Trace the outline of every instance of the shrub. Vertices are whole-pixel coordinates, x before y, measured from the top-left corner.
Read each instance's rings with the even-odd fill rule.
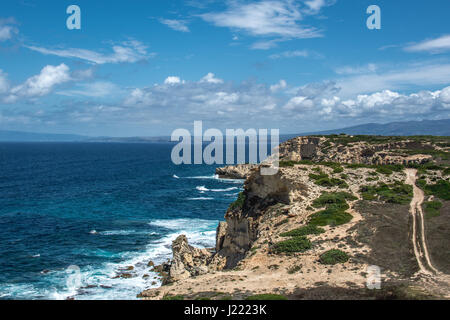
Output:
[[[353,217],[352,215],[342,210],[334,208],[329,208],[324,210],[323,210],[311,215],[310,217],[309,224],[319,226],[324,226],[328,225],[335,226],[344,224],[350,222]]]
[[[442,173],[443,173],[444,176],[450,175],[450,168],[445,168]]]
[[[316,226],[312,225],[308,225],[281,234],[282,237],[293,237],[304,236],[313,234],[317,235],[325,232],[325,230]]]
[[[390,168],[382,166],[381,166],[376,169],[376,172],[387,175],[391,175],[393,172]]]
[[[283,241],[277,243],[272,247],[272,251],[275,253],[289,253],[304,252],[309,249],[311,248],[311,243],[305,236],[302,236],[298,237],[294,237],[294,238]]]
[[[172,295],[166,295],[161,299],[164,300],[184,300],[184,296],[180,295],[170,296]]]
[[[330,265],[334,265],[340,263],[344,263],[348,261],[349,257],[346,253],[340,250],[336,249],[332,249],[332,250],[327,251],[320,256],[320,262],[323,264]]]
[[[410,202],[413,195],[413,187],[398,181],[394,183],[389,185],[381,183],[376,186],[361,186],[360,191],[364,200],[370,201],[375,200],[383,201],[388,203],[401,204],[406,204]]]
[[[331,207],[329,206],[345,208],[344,210],[348,209],[348,205],[346,208],[346,200],[356,200],[357,198],[351,194],[347,192],[333,192],[335,193],[328,192],[324,192],[321,196],[313,201],[313,206],[317,208],[326,207]]]
[[[246,298],[245,300],[288,300],[285,296],[276,294],[259,294],[257,295],[253,295]]]
[[[430,201],[424,203],[424,209],[426,214],[426,218],[430,219],[431,218],[436,217],[440,215],[440,212],[439,212],[442,207],[442,203],[438,201]]]
[[[427,194],[431,194],[435,196],[444,200],[450,200],[450,182],[441,179],[436,182],[436,184],[430,185],[426,185],[426,182],[424,188],[424,190]]]
[[[229,207],[229,210],[233,210],[237,208],[241,209],[243,206],[246,199],[246,197],[244,193],[242,192],[240,192],[236,201],[232,203]]]

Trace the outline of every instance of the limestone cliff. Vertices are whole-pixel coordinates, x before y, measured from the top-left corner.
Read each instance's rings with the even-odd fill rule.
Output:
[[[206,293],[220,291],[242,299],[252,293],[278,292],[297,298],[316,298],[314,289],[327,288],[322,294],[324,298],[337,294],[365,299],[366,272],[371,264],[382,269],[384,282],[399,285],[396,281],[406,281],[407,285],[420,279],[420,271],[414,256],[411,235],[410,202],[413,196],[412,188],[406,184],[407,176],[405,167],[377,167],[373,164],[400,164],[413,166],[422,172],[423,185],[435,183],[448,184],[448,142],[410,139],[387,142],[380,138],[360,138],[335,136],[330,137],[298,137],[279,145],[281,165],[276,175],[262,175],[258,166],[245,169],[245,165],[218,170],[216,172],[246,178],[243,191],[226,212],[224,221],[218,224],[216,236],[216,247],[209,250],[195,248],[189,245],[185,236],[178,237],[173,243],[173,259],[163,268],[168,274],[164,283],[176,282],[177,285],[143,292],[141,297],[156,299],[166,295],[184,295],[194,298]],[[426,283],[429,292],[450,297],[448,276],[441,274],[436,283]],[[338,252],[348,258],[339,263],[328,264],[323,257],[330,252]],[[433,225],[433,238],[445,239],[449,231],[448,226],[441,223],[440,229]],[[445,256],[434,253],[431,259],[439,265],[445,265]],[[448,215],[450,206],[444,202],[443,214]],[[298,237],[289,234],[306,234]],[[439,251],[429,248],[432,253]],[[208,297],[216,295],[208,293]]]

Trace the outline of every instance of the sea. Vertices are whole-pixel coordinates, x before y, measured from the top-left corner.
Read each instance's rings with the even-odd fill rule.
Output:
[[[220,179],[214,174],[216,165],[174,165],[170,159],[173,143],[130,144],[118,143],[0,143],[0,299],[67,299],[86,300],[137,299],[137,295],[144,290],[160,286],[160,280],[147,264],[152,261],[157,265],[171,258],[171,243],[179,234],[185,234],[192,245],[200,247],[214,247],[216,226],[223,218],[227,208],[237,197],[243,186],[243,181]]]

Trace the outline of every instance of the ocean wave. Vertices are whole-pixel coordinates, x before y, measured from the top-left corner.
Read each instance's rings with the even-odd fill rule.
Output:
[[[173,177],[173,178],[177,179],[181,178],[179,177],[178,176],[174,174]]]
[[[190,201],[201,200],[214,200],[214,198],[206,197],[199,197],[195,198],[188,198],[186,199]]]
[[[237,187],[233,187],[221,189],[209,189],[204,186],[197,186],[196,189],[201,192],[227,192],[240,189]]]

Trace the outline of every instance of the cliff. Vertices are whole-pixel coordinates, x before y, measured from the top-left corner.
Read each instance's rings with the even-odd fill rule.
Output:
[[[386,298],[392,287],[399,288],[394,297],[403,298],[413,294],[415,298],[449,297],[448,256],[440,254],[438,249],[450,244],[447,236],[450,229],[449,223],[431,224],[412,208],[413,201],[421,207],[432,200],[445,204],[438,214],[450,218],[448,191],[448,141],[431,138],[413,138],[387,142],[381,138],[335,136],[331,137],[298,137],[283,143],[279,148],[281,161],[278,173],[272,176],[261,175],[260,167],[254,166],[245,171],[244,166],[221,168],[217,172],[239,172],[239,178],[246,177],[244,190],[226,212],[225,219],[217,228],[216,245],[212,250],[192,248],[184,235],[173,242],[173,260],[162,269],[168,270],[163,284],[177,284],[145,291],[140,296],[147,299],[159,299],[173,295],[181,295],[187,298],[212,298],[229,297],[240,299],[259,293],[271,293],[282,294],[293,299],[371,298]],[[365,290],[368,271],[373,264],[382,271],[383,291],[369,291]],[[418,243],[412,237],[412,219],[420,219],[415,225],[425,225],[423,239],[430,238],[430,242]],[[431,191],[420,202],[417,197],[419,183],[423,189],[438,190],[432,186],[441,185],[448,193]],[[430,246],[429,266],[414,250],[417,246],[424,248]],[[428,225],[433,234],[427,234]],[[437,237],[441,240],[432,242]]]

